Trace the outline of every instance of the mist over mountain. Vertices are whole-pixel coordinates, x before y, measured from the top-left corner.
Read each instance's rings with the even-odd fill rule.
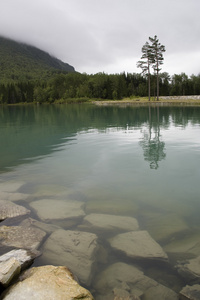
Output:
[[[4,82],[17,81],[31,80],[40,79],[45,79],[51,76],[56,73],[66,73],[75,72],[74,67],[52,56],[48,53],[33,46],[22,43],[0,36],[0,80]]]

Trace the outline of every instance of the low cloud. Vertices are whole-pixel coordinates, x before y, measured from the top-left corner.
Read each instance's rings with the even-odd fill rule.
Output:
[[[165,61],[164,71],[178,73],[181,68],[184,72],[196,73],[200,72],[197,67],[196,59],[199,60],[200,39],[199,41],[200,22],[199,18],[200,2],[195,0],[170,0],[166,1],[162,0],[143,1],[137,0],[83,0],[36,0],[29,2],[26,0],[1,0],[0,7],[1,14],[0,19],[0,34],[24,42],[34,45],[67,62],[75,67],[78,71],[90,73],[102,72],[105,71],[111,73],[120,72],[136,72],[140,71],[136,67],[136,62],[140,59],[142,47],[147,40],[149,36],[157,35],[161,43],[166,46]]]

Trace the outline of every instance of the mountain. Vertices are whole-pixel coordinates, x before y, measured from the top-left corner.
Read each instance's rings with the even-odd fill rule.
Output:
[[[0,82],[7,82],[18,81],[44,79],[51,77],[53,74],[61,72],[66,73],[71,72],[75,72],[74,67],[52,56],[46,52],[39,49],[35,47],[8,39],[4,37],[0,37]]]

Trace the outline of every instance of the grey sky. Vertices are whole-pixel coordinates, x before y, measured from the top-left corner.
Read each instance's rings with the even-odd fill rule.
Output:
[[[31,0],[0,0],[0,34],[15,39],[34,45],[46,51],[60,59],[74,66],[77,71],[91,73],[104,72],[108,73],[133,72],[141,72],[135,65],[141,56],[141,49],[150,36],[157,35],[161,43],[165,45],[166,49],[162,71],[172,74],[184,72],[189,75],[200,73],[200,0],[194,0]]]

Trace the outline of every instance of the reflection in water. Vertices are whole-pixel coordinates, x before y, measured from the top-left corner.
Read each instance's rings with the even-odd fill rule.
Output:
[[[63,232],[63,242],[67,241],[65,234],[68,229],[96,234],[98,238],[99,251],[92,259],[96,264],[91,273],[92,281],[89,287],[97,300],[114,299],[104,295],[108,289],[108,295],[116,288],[125,288],[126,295],[135,285],[135,275],[130,284],[130,275],[137,265],[141,271],[151,279],[179,293],[184,284],[175,268],[177,260],[194,257],[200,254],[199,181],[200,141],[200,107],[118,107],[98,107],[91,105],[69,105],[52,106],[39,106],[0,107],[0,152],[1,188],[5,198],[19,200],[19,204],[31,209],[32,216],[39,227],[48,230],[47,242],[52,229],[59,243],[54,242],[53,247],[60,243],[60,236]],[[111,247],[110,239],[119,234],[124,226],[125,222],[119,222],[119,215],[127,220],[131,217],[137,220],[141,231],[147,230],[154,240],[159,243],[169,256],[170,264],[163,265],[159,262],[138,261],[119,253]],[[63,218],[63,212],[70,211],[69,203],[74,202],[81,207],[80,219],[77,214],[73,220],[77,224],[69,226],[67,219]],[[113,230],[95,228],[97,220],[96,213],[110,220],[117,216]],[[53,264],[52,259],[46,250],[48,246],[45,242],[42,246],[43,255],[35,261],[35,265],[42,265],[46,255],[45,264]],[[62,261],[65,252],[69,252],[68,244],[56,252],[55,257],[59,264],[70,264],[67,260]],[[125,272],[113,270],[115,263],[124,263]],[[87,219],[83,220],[83,211],[86,218],[94,217],[94,224],[90,226]],[[16,181],[21,187],[13,194],[13,185]],[[150,295],[142,299],[163,299]],[[60,206],[60,211],[55,220],[55,212]],[[9,172],[5,173],[4,167],[10,167]],[[122,275],[120,286],[117,276]],[[64,211],[65,201],[68,205],[68,209]],[[75,275],[78,267],[76,263],[74,271]],[[104,218],[102,222],[104,228],[106,223]],[[107,277],[111,269],[111,278]],[[144,249],[152,248],[145,245]],[[127,249],[133,248],[127,244]],[[58,226],[64,231],[57,230]],[[106,284],[111,282],[111,287]],[[152,172],[152,168],[158,171]],[[153,282],[154,286],[160,287]],[[74,210],[72,205],[72,215]]]
[[[140,142],[141,147],[142,146],[144,153],[144,158],[145,160],[150,162],[150,168],[152,169],[156,169],[159,167],[158,162],[166,158],[166,153],[164,152],[165,148],[165,144],[164,142],[160,140],[161,136],[160,131],[159,108],[159,105],[155,111],[154,109],[152,114],[152,109],[150,105],[149,107],[149,123],[147,123],[147,127],[143,131],[143,138]]]

